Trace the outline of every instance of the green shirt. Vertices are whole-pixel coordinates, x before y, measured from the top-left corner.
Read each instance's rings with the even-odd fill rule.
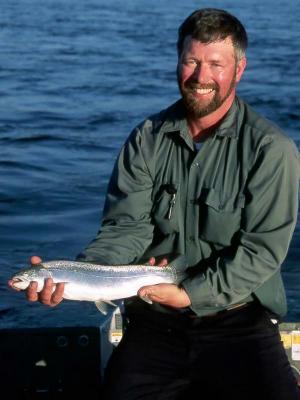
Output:
[[[101,230],[95,239],[80,256],[81,259],[109,264],[124,264],[147,260],[152,256],[167,256],[169,261],[178,255],[186,255],[191,271],[181,283],[191,299],[191,309],[200,316],[212,313],[254,297],[258,298],[263,305],[280,316],[286,314],[286,299],[279,268],[286,256],[297,219],[299,178],[300,172],[299,154],[295,145],[279,128],[257,114],[241,99],[236,98],[230,110],[213,135],[208,138],[197,153],[189,133],[183,105],[181,100],[162,112],[148,118],[134,130],[121,150],[110,180],[104,210]]]

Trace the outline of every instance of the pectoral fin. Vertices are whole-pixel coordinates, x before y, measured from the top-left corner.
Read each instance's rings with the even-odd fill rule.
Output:
[[[106,301],[98,300],[100,301],[96,301],[95,304],[99,311],[104,314],[106,315],[109,313],[114,311],[118,306],[118,305],[110,301]]]

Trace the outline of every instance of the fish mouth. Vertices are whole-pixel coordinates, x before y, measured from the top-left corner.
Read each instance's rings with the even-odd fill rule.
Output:
[[[15,283],[24,281],[22,279],[18,278],[14,278],[11,280]]]
[[[25,282],[23,281],[25,280],[18,278],[13,278],[12,281],[12,285],[17,288],[19,287],[15,286],[16,285],[19,283]]]

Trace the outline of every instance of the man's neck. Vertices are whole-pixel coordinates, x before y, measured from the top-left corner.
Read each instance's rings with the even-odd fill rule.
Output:
[[[200,118],[196,118],[191,115],[187,115],[187,119],[189,130],[189,132],[192,137],[194,141],[200,141],[204,140],[209,136],[213,134],[215,130],[220,124],[229,110],[234,100],[235,96],[231,96],[221,105],[222,106],[212,113],[204,117]]]

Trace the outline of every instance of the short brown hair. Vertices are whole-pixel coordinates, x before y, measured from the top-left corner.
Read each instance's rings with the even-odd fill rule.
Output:
[[[189,36],[203,43],[211,43],[220,40],[224,40],[228,37],[231,38],[235,50],[236,58],[238,59],[242,58],[245,54],[248,42],[247,34],[245,29],[241,22],[237,18],[226,11],[212,8],[206,8],[194,11],[182,24],[179,28],[177,45],[178,55],[180,56],[182,52],[185,38]]]

